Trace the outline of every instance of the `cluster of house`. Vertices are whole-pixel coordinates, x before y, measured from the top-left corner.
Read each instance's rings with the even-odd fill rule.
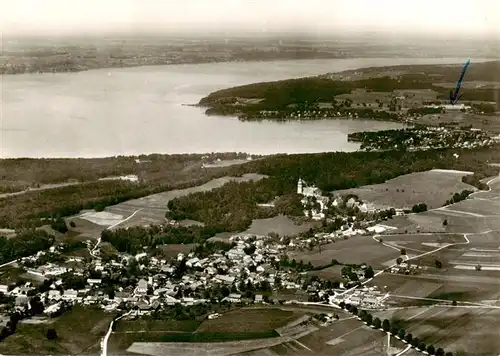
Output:
[[[361,289],[357,289],[351,292],[345,293],[336,293],[335,295],[329,296],[329,303],[332,304],[337,305],[343,302],[344,303],[349,304],[367,309],[379,309],[385,307],[384,301],[389,297],[389,293],[384,293],[378,290],[376,286],[373,287],[364,287]]]
[[[87,305],[96,304],[107,310],[117,309],[122,302],[129,303],[136,307],[138,314],[146,314],[162,306],[179,304],[190,305],[211,301],[203,291],[226,287],[232,292],[222,300],[234,303],[244,301],[249,302],[248,298],[243,298],[238,286],[242,283],[255,286],[266,282],[271,289],[279,284],[285,289],[300,289],[302,282],[292,271],[277,270],[273,267],[288,246],[270,241],[271,237],[255,235],[235,235],[230,238],[236,245],[227,252],[214,253],[208,257],[199,258],[192,252],[188,254],[179,253],[175,261],[170,262],[154,257],[147,257],[147,253],[141,253],[134,256],[120,253],[120,261],[112,260],[104,263],[99,257],[94,258],[90,266],[85,266],[80,258],[69,258],[63,263],[50,263],[34,268],[27,268],[27,272],[41,279],[52,277],[55,279],[48,291],[38,294],[47,314],[57,311],[64,302],[79,303]],[[109,294],[103,286],[101,278],[86,278],[85,289],[64,289],[61,275],[68,272],[81,277],[87,276],[85,269],[90,268],[95,271],[99,271],[103,276],[125,267],[132,258],[138,262],[138,267],[144,277],[139,279],[136,285],[115,288],[113,295]],[[12,289],[5,285],[0,285],[0,290],[7,295],[16,297],[16,307],[26,307],[36,288],[28,281],[26,284]],[[180,261],[185,262],[186,272],[178,279],[172,277]],[[40,251],[38,254],[21,260],[21,262],[35,261],[45,253]],[[264,296],[258,293],[250,300],[257,303],[263,302]],[[57,250],[51,249],[54,254]]]
[[[494,145],[500,141],[500,135],[496,135],[473,128],[467,129],[461,129],[441,127],[428,127],[426,128],[416,128],[406,129],[407,132],[406,139],[400,135],[394,135],[390,132],[371,136],[364,136],[361,138],[362,144],[362,148],[366,150],[375,150],[393,148],[405,148],[410,151],[415,150],[423,150],[443,148],[464,148],[469,149]],[[359,140],[354,135],[349,136],[349,140]]]
[[[418,272],[422,267],[414,264],[411,264],[405,261],[404,261],[390,267],[389,272],[395,274],[413,274]]]

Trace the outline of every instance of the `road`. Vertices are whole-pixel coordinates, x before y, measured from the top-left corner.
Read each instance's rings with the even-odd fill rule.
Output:
[[[101,351],[101,356],[107,356],[107,346],[109,338],[112,332],[113,324],[117,321],[126,316],[132,313],[132,310],[120,316],[111,321],[108,331],[103,340],[101,344],[102,352]]]
[[[106,230],[110,230],[123,223],[127,221],[133,217],[140,211],[144,209],[145,208],[140,208],[133,212],[131,215],[124,219],[106,228]],[[99,235],[99,237],[96,244],[92,249],[93,250],[89,250],[90,254],[95,258],[95,252],[98,248],[101,242],[101,238]]]

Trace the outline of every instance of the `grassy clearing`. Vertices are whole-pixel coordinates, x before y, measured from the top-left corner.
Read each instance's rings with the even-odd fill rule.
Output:
[[[336,191],[336,193],[345,194],[356,194],[364,201],[368,201],[378,205],[400,208],[411,207],[416,204],[425,203],[430,208],[434,208],[442,206],[454,193],[459,192],[465,189],[475,189],[469,185],[462,183],[461,179],[464,174],[459,174],[451,172],[432,171],[421,172],[408,174],[389,180],[382,184],[368,185],[357,188]]]
[[[333,258],[342,263],[353,264],[357,264],[366,263],[370,265],[374,268],[386,268],[385,263],[390,260],[395,260],[400,255],[399,251],[384,246],[376,241],[370,236],[354,236],[347,240],[343,240],[321,246],[321,253],[317,247],[312,251],[295,251],[289,254],[291,260],[293,258],[298,261],[303,260],[304,264],[310,262],[315,266],[324,265],[330,263]]]
[[[176,258],[179,253],[182,253],[187,254],[192,250],[195,245],[196,244],[166,244],[164,245],[158,246],[161,252],[161,257],[163,257],[167,259]]]
[[[490,201],[486,200],[472,199],[466,199],[468,200],[461,201],[452,205],[450,208],[454,210],[459,211],[487,216],[496,215],[500,212],[500,201],[496,200]]]
[[[278,309],[272,309],[264,308],[262,309],[241,309],[227,313],[216,319],[210,320],[205,320],[198,329],[196,333],[244,333],[269,332],[294,320],[300,316],[300,313]]]
[[[327,279],[325,280],[334,279],[339,279],[341,276],[341,271],[343,266],[337,265],[338,266],[334,266],[326,268],[322,270],[306,272],[309,274],[307,275],[317,276],[322,279]]]
[[[101,337],[104,336],[111,320],[115,315],[111,313],[106,313],[98,308],[75,305],[72,311],[64,314],[58,318],[50,325],[41,325],[19,324],[15,334],[5,339],[0,345],[0,353],[7,354],[27,355],[40,354],[74,354],[95,351],[99,350],[99,342]],[[54,328],[59,336],[56,340],[51,341],[46,339],[46,332],[49,327]]]

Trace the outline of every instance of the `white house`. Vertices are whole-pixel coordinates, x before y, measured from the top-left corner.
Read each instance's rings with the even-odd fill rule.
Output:
[[[143,279],[140,279],[136,288],[134,292],[135,294],[142,295],[146,295],[147,293],[147,281]]]
[[[78,293],[76,290],[72,289],[67,289],[69,290],[65,290],[62,296],[62,299],[67,300],[73,300],[77,299],[78,295]]]
[[[231,293],[231,294],[223,299],[223,300],[235,303],[240,302],[241,298],[241,294],[233,293]]]
[[[88,284],[92,286],[94,285],[101,284],[102,280],[100,279],[96,279],[88,278],[87,281]]]
[[[214,277],[217,281],[230,285],[234,282],[235,278],[236,277],[224,275],[217,275]]]

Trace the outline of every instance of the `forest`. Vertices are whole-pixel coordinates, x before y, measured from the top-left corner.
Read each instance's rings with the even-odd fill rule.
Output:
[[[0,159],[0,193],[6,193],[24,190],[30,187],[36,188],[45,184],[72,183],[92,182],[101,178],[133,174],[137,175],[141,181],[170,183],[174,181],[171,176],[173,172],[178,172],[187,167],[201,166],[203,156],[207,156],[206,160],[246,158],[246,154],[232,153],[217,153],[208,155],[194,154],[184,154],[164,155],[156,154],[132,156],[123,156],[100,158],[64,158],[36,159],[28,158]]]

